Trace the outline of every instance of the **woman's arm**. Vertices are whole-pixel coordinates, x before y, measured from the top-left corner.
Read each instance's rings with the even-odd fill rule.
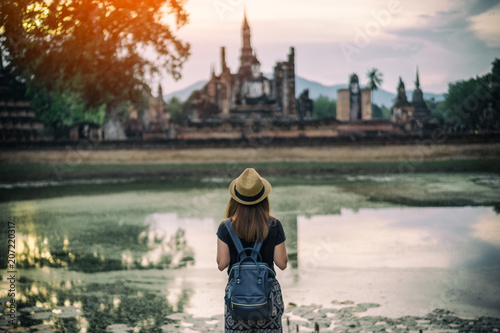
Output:
[[[285,242],[283,242],[275,246],[274,253],[274,261],[277,266],[282,270],[284,270],[287,266],[288,258],[286,249]]]
[[[217,243],[217,260],[218,268],[221,272],[223,270],[229,265],[230,261],[230,257],[229,248],[226,243],[224,243],[221,239],[217,238],[218,242]]]

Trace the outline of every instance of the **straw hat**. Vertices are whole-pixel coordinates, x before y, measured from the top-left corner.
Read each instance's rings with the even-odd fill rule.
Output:
[[[256,204],[265,199],[271,191],[272,188],[270,183],[259,175],[255,169],[247,167],[239,177],[235,179],[230,183],[229,190],[232,198],[239,203],[246,205],[251,205]]]

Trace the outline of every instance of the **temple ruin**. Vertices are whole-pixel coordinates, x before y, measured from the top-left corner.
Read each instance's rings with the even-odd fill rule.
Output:
[[[207,84],[198,92],[192,96],[192,105],[191,120],[196,123],[229,120],[238,123],[252,118],[269,119],[285,118],[296,121],[299,117],[297,110],[297,101],[295,95],[295,51],[292,46],[286,59],[275,64],[272,78],[268,78],[260,71],[260,63],[252,46],[250,28],[245,12],[242,28],[242,44],[239,69],[233,73],[226,63],[225,47],[221,47],[221,72],[217,75],[212,65],[211,76]],[[307,103],[309,109],[305,113],[312,113],[312,103]],[[303,98],[309,97],[305,94]]]
[[[434,117],[433,117],[424,100],[423,93],[420,86],[420,82],[418,69],[417,67],[416,76],[415,87],[412,98],[412,102],[408,102],[404,83],[400,76],[397,91],[397,96],[394,104],[391,110],[391,115],[392,121],[396,127],[406,131],[413,132],[432,130],[440,125],[438,120]]]
[[[351,74],[349,82],[349,87],[346,89],[339,89],[337,99],[337,120],[344,122],[353,122],[372,119],[371,93],[370,89],[365,88],[361,89],[359,84],[359,80],[357,74]]]
[[[13,141],[13,142],[26,141],[36,141],[42,138],[44,126],[37,118],[33,109],[31,108],[30,103],[22,94],[16,92],[12,89],[10,80],[5,75],[3,65],[0,58],[0,142]]]

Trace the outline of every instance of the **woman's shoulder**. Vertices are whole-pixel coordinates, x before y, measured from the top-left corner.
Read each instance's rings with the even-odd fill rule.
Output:
[[[270,219],[270,223],[271,227],[278,227],[282,226],[282,225],[279,219],[275,217],[271,216]]]
[[[224,227],[225,229],[226,225],[228,225],[231,221],[231,219],[229,218],[225,218],[227,219],[222,220],[219,225],[219,228]]]
[[[278,218],[274,217],[271,217],[270,222],[270,227],[269,231],[274,234],[277,233],[279,233],[283,231],[283,227],[281,222]]]
[[[274,217],[271,217],[271,227],[269,232],[274,236],[271,237],[275,239],[275,241],[276,245],[281,243],[282,242],[286,239],[285,233],[281,222],[278,218]]]
[[[217,233],[219,236],[223,236],[229,233],[227,229],[227,225],[230,221],[230,219],[225,219],[219,224],[218,228]]]

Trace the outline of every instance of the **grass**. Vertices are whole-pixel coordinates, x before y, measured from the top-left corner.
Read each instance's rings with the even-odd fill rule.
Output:
[[[246,167],[254,167],[263,174],[270,176],[275,175],[284,176],[327,174],[388,173],[433,172],[489,172],[500,173],[500,157],[492,157],[488,158],[479,158],[421,161],[378,161],[346,162],[316,161],[306,162],[298,161],[218,163],[160,164],[92,164],[87,163],[73,164],[57,163],[53,164],[39,163],[18,163],[0,164],[0,181],[9,183],[25,181],[56,181],[80,179],[123,178],[135,178],[146,179],[165,178],[169,179],[184,178],[214,177],[231,178],[238,174]]]

